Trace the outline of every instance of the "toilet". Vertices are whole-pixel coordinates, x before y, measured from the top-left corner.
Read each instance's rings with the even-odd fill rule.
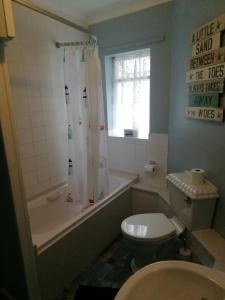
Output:
[[[174,217],[170,219],[166,217],[163,213],[148,213],[142,214],[133,215],[127,218],[122,222],[121,227],[122,233],[132,249],[134,254],[134,258],[132,260],[130,265],[133,272],[135,272],[142,267],[148,264],[159,260],[168,259],[173,259],[175,254],[175,241],[176,237],[181,235],[184,231],[185,227],[179,220]]]
[[[190,172],[186,171],[185,172],[170,174],[167,176],[170,199],[171,210],[174,216],[170,219],[164,213],[148,213],[132,215],[122,221],[121,226],[122,234],[133,251],[134,255],[130,265],[133,272],[134,272],[146,265],[161,260],[174,259],[177,248],[176,244],[177,238],[181,236],[187,228],[188,231],[210,228],[212,220],[218,192],[216,187],[206,179],[202,186],[194,186],[191,181]]]

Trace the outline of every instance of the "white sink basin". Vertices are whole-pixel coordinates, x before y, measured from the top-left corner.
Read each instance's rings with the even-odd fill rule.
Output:
[[[225,273],[200,265],[192,263],[180,261],[163,261],[165,262],[160,262],[149,265],[141,269],[127,280],[118,293],[115,300],[225,300]]]

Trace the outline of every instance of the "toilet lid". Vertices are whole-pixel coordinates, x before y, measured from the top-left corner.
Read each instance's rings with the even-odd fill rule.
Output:
[[[172,235],[176,233],[176,229],[175,227],[164,214],[158,213],[150,213],[148,214],[140,214],[131,216],[127,218],[122,222],[121,227],[122,231],[129,236],[133,237],[134,238],[148,240],[156,240],[163,239]]]

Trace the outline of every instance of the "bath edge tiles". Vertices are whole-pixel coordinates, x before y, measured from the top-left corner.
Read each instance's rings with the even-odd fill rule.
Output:
[[[147,144],[145,140],[143,140],[124,138],[108,137],[109,159],[109,165],[111,169],[123,171],[127,172],[136,173],[140,171],[141,166],[142,164],[143,166],[147,156],[146,154],[147,148]],[[137,153],[137,149],[140,148],[142,153],[140,155]]]
[[[131,139],[127,139],[112,137],[108,137],[109,159],[109,168],[120,171],[125,171],[135,173],[139,173],[142,181],[146,181],[147,182],[152,179],[152,177],[159,179],[160,178],[164,178],[167,174],[167,166],[168,144],[168,134],[158,134],[150,133],[150,140]],[[145,172],[144,167],[151,159],[156,162],[158,166],[157,172],[154,176]]]
[[[149,160],[153,160],[154,161],[158,164],[159,168],[159,175],[164,176],[166,176],[167,172],[167,166],[168,146],[168,135],[166,134],[156,134],[152,133],[150,134],[149,145]]]

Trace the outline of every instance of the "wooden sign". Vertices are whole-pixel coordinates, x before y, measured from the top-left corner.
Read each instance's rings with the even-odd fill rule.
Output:
[[[220,79],[225,78],[225,63],[221,63],[223,64],[219,64],[207,67],[201,69],[197,69],[191,70],[186,73],[186,82],[189,83],[195,82],[198,81],[203,81],[207,80]]]
[[[206,39],[200,41],[193,45],[192,50],[192,56],[194,56],[202,54],[209,51],[214,50],[220,47],[220,40],[221,35],[219,31],[218,33]]]
[[[211,65],[218,64],[225,62],[225,47],[221,48],[219,48],[215,50],[207,52],[203,54],[196,56],[195,56],[190,59],[190,63],[189,65],[190,69],[200,68]]]
[[[190,106],[203,107],[218,107],[219,105],[219,95],[215,95],[216,94],[212,95],[190,95],[189,98],[189,104]]]
[[[186,82],[188,83],[189,101],[189,106],[186,108],[185,113],[186,117],[196,119],[220,122],[223,122],[223,108],[219,108],[220,102],[220,96],[218,95],[224,92],[225,66],[225,50],[224,41],[220,39],[225,36],[221,32],[225,30],[225,14],[224,14],[208,22],[192,32],[191,40],[192,46],[192,56],[189,62],[189,71],[186,72]]]
[[[198,107],[187,107],[185,111],[186,118],[187,117],[197,119],[207,120],[211,121],[222,122],[223,120],[223,109],[221,108],[216,108]]]
[[[190,94],[199,94],[208,93],[212,94],[214,93],[218,94],[219,93],[223,93],[224,87],[224,79],[217,79],[219,80],[205,81],[188,84],[188,90]]]
[[[193,31],[191,37],[192,45],[202,40],[206,39],[215,34],[225,29],[225,14],[222,15],[214,19],[203,25],[199,28],[197,30]]]

